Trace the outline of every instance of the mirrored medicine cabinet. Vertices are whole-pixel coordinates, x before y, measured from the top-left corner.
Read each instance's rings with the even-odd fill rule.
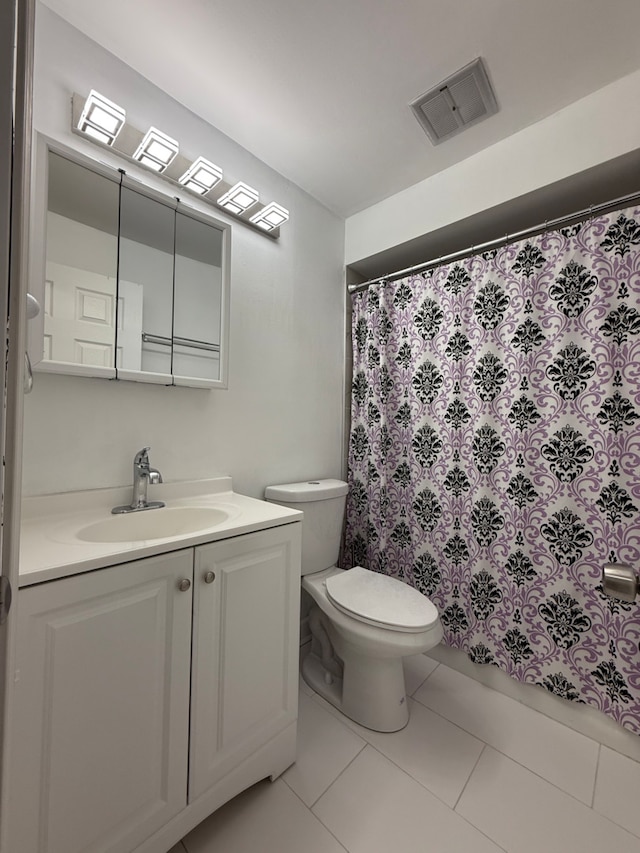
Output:
[[[30,330],[30,354],[36,371],[208,388],[227,387],[230,226],[138,182],[124,172],[88,159],[42,137],[38,138],[29,287],[43,307],[37,328]]]

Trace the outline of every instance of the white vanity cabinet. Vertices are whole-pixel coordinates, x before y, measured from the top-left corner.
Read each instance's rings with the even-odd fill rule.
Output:
[[[197,548],[195,562],[189,799],[191,803],[226,777],[227,773],[297,719],[300,575],[299,570],[299,542],[292,529],[299,533],[300,524],[294,524]]]
[[[187,767],[193,556],[189,549],[25,588],[18,595],[17,684],[11,774],[8,850],[25,853],[90,853],[97,851],[128,852],[184,808]],[[187,579],[190,588],[182,592],[178,586]]]
[[[301,523],[287,524],[23,588],[18,597],[17,683],[9,817],[9,850],[26,853],[163,853],[223,802],[260,779],[279,775],[294,759],[297,710],[297,675]]]

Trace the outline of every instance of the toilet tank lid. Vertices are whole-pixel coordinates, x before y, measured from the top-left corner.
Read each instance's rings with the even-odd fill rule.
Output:
[[[298,503],[324,500],[344,496],[348,491],[348,483],[335,479],[323,479],[301,482],[270,486],[265,489],[265,496],[266,500],[294,503]]]

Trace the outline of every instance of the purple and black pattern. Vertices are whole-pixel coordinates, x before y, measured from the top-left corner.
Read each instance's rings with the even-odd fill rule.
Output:
[[[640,735],[640,607],[605,598],[600,583],[601,566],[610,560],[640,564],[640,298],[640,207],[598,218],[398,281],[374,286],[354,297],[354,364],[345,565],[361,564],[406,581],[431,598],[440,611],[447,644],[464,649],[474,662],[496,665],[520,681],[538,684],[555,695],[598,708]]]

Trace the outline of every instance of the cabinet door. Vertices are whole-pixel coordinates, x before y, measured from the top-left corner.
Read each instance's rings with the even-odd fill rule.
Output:
[[[300,522],[196,548],[194,579],[194,634],[193,653],[189,801],[194,800],[236,766],[297,718],[300,569]]]
[[[8,849],[22,853],[127,853],[186,805],[189,673],[192,591],[179,591],[178,582],[185,578],[192,579],[193,553],[191,549],[30,587],[19,592],[15,720],[15,740],[12,746]]]

